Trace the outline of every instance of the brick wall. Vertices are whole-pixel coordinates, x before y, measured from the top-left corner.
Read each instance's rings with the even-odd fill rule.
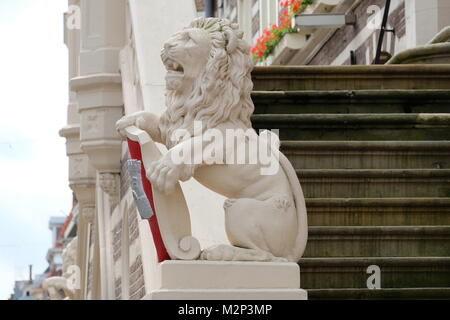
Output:
[[[238,22],[238,0],[216,0],[216,16],[228,19],[234,22]],[[259,5],[260,0],[247,0],[251,1],[253,10],[252,11],[252,38],[259,36],[260,32],[260,3]]]
[[[237,0],[216,0],[216,16],[219,17],[228,19],[236,23],[238,22],[238,14],[237,16],[238,5]]]
[[[262,1],[260,0],[252,0],[252,8],[257,8],[256,10],[252,10],[252,38],[254,39],[260,35],[260,6],[259,1]]]
[[[343,53],[347,53],[348,57],[344,61],[336,64],[350,64],[350,51],[347,47],[357,36],[361,37],[363,31],[368,34],[363,43],[352,49],[356,55],[356,63],[360,65],[371,64],[375,57],[376,47],[379,35],[379,30],[369,31],[367,24],[371,17],[367,12],[367,8],[371,5],[376,5],[383,9],[386,0],[363,0],[353,11],[356,16],[357,21],[354,26],[346,26],[336,30],[332,37],[328,40],[309,63],[311,65],[330,65]],[[383,50],[393,55],[397,52],[396,47],[396,42],[405,35],[405,5],[403,1],[396,9],[390,11],[388,22],[388,26],[395,28],[395,36],[386,32],[383,45]]]
[[[368,6],[375,5],[382,9],[381,15],[384,10],[385,0],[362,0],[358,6],[352,10],[356,17],[357,21],[354,26],[347,26],[337,29],[309,62],[310,65],[350,64],[350,51],[354,51],[356,58],[356,63],[360,65],[371,64],[375,57],[376,48],[379,35],[379,30],[369,30],[368,23],[372,16],[367,12]],[[405,0],[401,0],[400,5],[394,9],[391,4],[391,9],[388,21],[388,27],[393,27],[395,30],[395,35],[388,33],[385,34],[383,46],[383,51],[393,55],[399,51],[398,46],[400,39],[404,37],[406,32],[405,15]],[[234,22],[238,22],[237,12],[238,0],[216,0],[216,16],[229,19]],[[254,43],[255,38],[260,35],[260,19],[259,0],[247,0],[252,2],[252,38]],[[197,7],[199,11],[204,9],[204,0],[197,0]],[[351,5],[355,0],[343,0]],[[353,46],[356,36],[360,41]],[[281,0],[273,0],[279,3]]]

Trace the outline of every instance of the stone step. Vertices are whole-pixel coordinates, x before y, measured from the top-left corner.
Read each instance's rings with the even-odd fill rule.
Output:
[[[426,287],[440,287],[444,284],[450,284],[450,257],[369,257],[355,258],[304,258],[299,262],[301,273],[301,286],[305,289],[336,288],[367,288],[367,279],[373,272],[367,273],[368,267],[374,265],[380,267],[380,272],[381,288],[403,288]]]
[[[396,169],[413,169],[417,168],[440,169],[450,168],[450,141],[281,141],[281,150],[289,159],[295,168],[300,169]]]
[[[311,300],[384,300],[450,300],[450,288],[441,287],[443,288],[404,288],[371,290],[367,289],[312,289],[308,290],[308,299]]]
[[[450,198],[307,198],[306,203],[308,215],[308,224],[311,226],[408,226],[446,225],[450,225]]]
[[[302,90],[337,90],[406,89],[410,90],[419,89],[446,89],[450,88],[450,65],[385,65],[381,66],[281,66],[255,67],[252,73],[252,78],[254,85],[254,90],[259,91],[279,91]]]
[[[362,113],[446,113],[450,112],[450,90],[346,90],[342,91],[256,91],[252,92],[252,99],[255,105],[255,114],[322,114],[326,113],[337,114]]]
[[[257,114],[252,116],[253,127],[258,130],[263,129],[278,129],[281,140],[304,140],[355,141],[415,141],[430,140],[435,141],[450,140],[450,114],[446,113],[432,114],[407,114],[390,113],[386,114]]]
[[[312,169],[298,170],[296,171],[304,193],[305,198],[360,198],[411,197],[450,197],[450,169],[342,169]]]
[[[440,257],[450,256],[450,226],[331,226],[320,227],[316,226],[310,226],[309,231],[308,242],[304,256],[306,258],[333,257],[425,257],[433,256]]]

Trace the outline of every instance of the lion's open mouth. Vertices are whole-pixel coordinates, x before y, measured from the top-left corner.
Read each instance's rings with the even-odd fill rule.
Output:
[[[165,76],[166,82],[166,88],[169,90],[175,90],[179,89],[182,85],[184,78],[184,69],[182,65],[176,61],[166,56],[164,57],[163,58],[163,62],[167,71],[166,78]]]
[[[181,75],[184,74],[184,70],[181,64],[171,59],[166,59],[164,62],[165,67],[168,72]]]

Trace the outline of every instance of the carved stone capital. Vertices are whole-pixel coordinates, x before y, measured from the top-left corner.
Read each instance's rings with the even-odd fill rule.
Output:
[[[100,173],[99,178],[99,180],[100,186],[105,193],[109,195],[111,209],[115,208],[119,202],[120,179],[120,175],[116,173]]]
[[[123,114],[123,101],[121,79],[120,74],[101,73],[97,74],[77,77],[71,80],[71,87],[77,94],[80,118],[80,145],[81,149],[88,157],[90,162],[95,169],[101,172],[120,172],[120,163],[122,147],[122,139],[116,131],[115,124]]]
[[[70,181],[70,187],[74,192],[78,201],[80,204],[80,208],[95,207],[95,190],[96,186],[94,178],[85,179],[76,181]]]
[[[95,208],[93,207],[86,207],[82,209],[82,215],[86,222],[89,223],[94,223],[95,217]]]

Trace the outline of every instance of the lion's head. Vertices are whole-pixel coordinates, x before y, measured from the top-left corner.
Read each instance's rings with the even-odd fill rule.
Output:
[[[243,39],[243,33],[238,30],[238,26],[225,19],[213,18],[198,18],[192,22],[190,26],[175,34],[165,43],[161,56],[167,70],[166,81],[167,90],[166,97],[167,111],[161,116],[160,127],[162,138],[169,147],[179,142],[171,140],[173,132],[177,129],[186,129],[192,136],[194,121],[201,121],[204,129],[214,128],[221,123],[229,121],[235,124],[251,127],[250,117],[255,109],[250,95],[253,87],[251,76],[253,65],[250,55],[248,45]]]

